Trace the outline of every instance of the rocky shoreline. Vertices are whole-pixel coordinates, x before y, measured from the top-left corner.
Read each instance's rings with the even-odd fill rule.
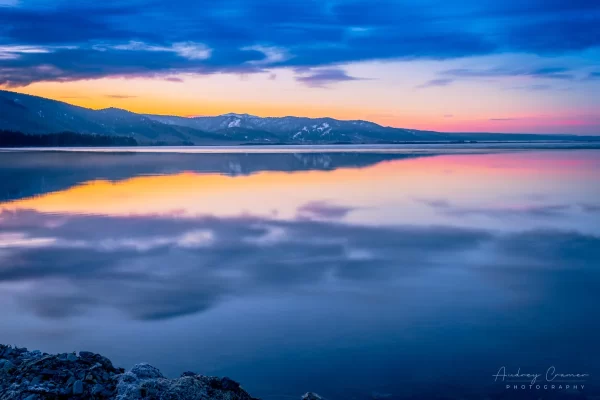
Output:
[[[181,377],[173,379],[165,378],[158,369],[148,364],[137,364],[129,371],[114,367],[110,360],[100,355],[85,351],[76,353],[49,354],[0,344],[0,400],[95,399],[135,400],[140,399],[159,400],[258,400],[251,396],[236,382],[228,378],[209,377],[190,372],[183,373]],[[301,399],[308,400],[319,400],[320,396],[307,392]]]

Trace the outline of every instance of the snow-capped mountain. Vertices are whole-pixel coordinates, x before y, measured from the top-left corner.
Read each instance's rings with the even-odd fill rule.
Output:
[[[213,117],[196,117],[192,118],[152,115],[146,115],[149,118],[166,124],[184,126],[209,132],[217,132],[225,134],[240,132],[249,140],[261,137],[270,141],[277,140],[285,142],[302,143],[362,142],[432,140],[447,140],[447,134],[433,132],[384,127],[371,122],[359,120],[344,121],[331,118],[310,118],[289,116],[285,117],[261,117],[245,114],[235,114],[231,113]]]
[[[498,134],[481,133],[459,134],[386,127],[368,121],[358,120],[343,121],[331,118],[281,117],[260,117],[252,115],[231,113],[218,116],[187,117],[139,114],[116,108],[94,110],[40,97],[0,90],[0,130],[15,131],[32,134],[69,132],[133,137],[139,144],[163,143],[168,144],[241,144],[250,143],[273,144],[382,143],[436,141],[480,140],[591,140],[587,137],[567,135]]]

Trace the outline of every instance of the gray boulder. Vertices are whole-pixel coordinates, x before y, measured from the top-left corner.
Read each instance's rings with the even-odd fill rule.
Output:
[[[311,392],[308,392],[304,394],[301,399],[304,400],[322,400],[322,397],[315,393]]]
[[[209,377],[201,375],[184,374],[181,378],[167,379],[161,374],[159,370],[147,364],[139,364],[120,376],[117,386],[117,400],[136,400],[142,398],[152,399],[179,400],[256,400],[243,390],[238,383],[228,378]]]
[[[82,395],[84,392],[84,385],[82,381],[80,380],[78,380],[74,382],[72,391],[73,395]]]

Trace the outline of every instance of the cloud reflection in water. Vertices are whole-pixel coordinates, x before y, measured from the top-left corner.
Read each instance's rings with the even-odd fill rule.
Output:
[[[0,273],[0,282],[30,282],[33,288],[18,294],[24,309],[46,318],[67,317],[87,312],[94,307],[113,307],[138,320],[164,319],[201,312],[214,306],[227,297],[253,296],[270,292],[288,293],[306,287],[333,288],[347,290],[360,283],[367,290],[374,282],[385,283],[386,290],[395,290],[403,280],[423,276],[431,269],[457,270],[465,274],[507,275],[504,280],[525,269],[532,274],[541,269],[549,280],[566,271],[573,277],[584,273],[591,283],[599,283],[599,275],[592,268],[600,262],[600,237],[556,230],[542,230],[508,234],[485,230],[438,226],[418,226],[370,227],[337,222],[301,219],[284,221],[247,216],[234,218],[202,217],[198,218],[122,217],[42,214],[33,211],[21,210],[1,213],[3,263]],[[544,290],[539,281],[535,290]],[[490,257],[483,260],[482,250]]]

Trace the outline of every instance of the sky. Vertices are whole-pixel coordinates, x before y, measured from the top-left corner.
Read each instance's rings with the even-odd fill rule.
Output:
[[[445,131],[600,134],[600,3],[596,0],[318,0],[169,0],[74,1],[70,0],[0,0],[0,88],[51,98],[91,108],[119,107],[136,112],[189,116],[222,114],[232,112],[268,116],[288,115],[370,120],[388,126]]]

